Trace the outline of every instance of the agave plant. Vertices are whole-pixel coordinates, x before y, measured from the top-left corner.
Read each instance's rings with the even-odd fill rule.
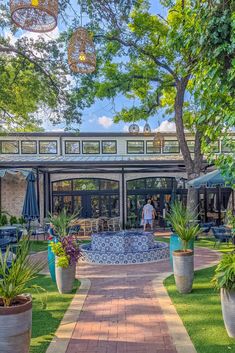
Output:
[[[172,227],[176,233],[180,238],[182,240],[183,246],[183,250],[186,251],[188,247],[188,245],[191,239],[195,238],[195,237],[198,233],[200,229],[199,225],[196,224],[196,218],[194,213],[187,209],[188,208],[182,204],[184,203],[176,201],[173,205],[170,212],[166,216],[167,220],[170,222]]]
[[[72,224],[78,217],[78,214],[80,213],[75,213],[71,215],[70,216],[65,208],[57,215],[50,215],[50,222],[53,226],[55,233],[61,237],[67,236],[69,228]]]
[[[0,298],[2,299],[3,305],[7,307],[12,306],[17,297],[17,296],[21,295],[26,292],[30,289],[30,281],[36,278],[39,272],[45,267],[45,263],[41,261],[34,261],[28,257],[30,244],[28,239],[23,239],[20,243],[18,247],[15,255],[10,252],[9,246],[4,254],[0,249]],[[11,260],[11,264],[9,264],[9,259]]]
[[[235,290],[235,253],[231,253],[227,254],[224,254],[216,268],[214,277],[213,277],[212,281],[217,289],[226,288],[224,289],[231,290]]]

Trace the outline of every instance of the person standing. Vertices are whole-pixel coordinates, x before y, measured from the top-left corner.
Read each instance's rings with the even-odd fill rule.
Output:
[[[147,203],[144,205],[142,213],[143,224],[144,226],[144,232],[146,229],[147,224],[149,224],[151,228],[152,231],[153,229],[153,220],[155,217],[155,210],[153,206],[151,204],[151,199],[148,199]]]

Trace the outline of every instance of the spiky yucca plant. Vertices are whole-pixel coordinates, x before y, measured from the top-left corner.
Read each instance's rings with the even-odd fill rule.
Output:
[[[75,213],[71,215],[70,216],[65,208],[57,215],[50,215],[49,220],[50,218],[50,223],[53,225],[55,233],[59,236],[62,237],[67,236],[69,228],[72,224],[78,217],[78,214],[80,213]]]
[[[167,220],[169,221],[176,234],[179,236],[182,241],[183,245],[183,250],[186,251],[188,247],[188,245],[191,239],[195,238],[195,237],[198,233],[200,229],[199,225],[196,224],[196,218],[194,213],[188,210],[186,206],[184,206],[182,202],[176,201],[173,205],[170,212],[166,215]]]
[[[25,238],[20,242],[15,255],[10,252],[9,246],[4,254],[0,249],[0,297],[2,300],[4,306],[7,307],[13,305],[15,299],[20,295],[28,291],[31,287],[29,282],[36,278],[39,272],[45,267],[46,263],[42,262],[42,260],[38,261],[34,261],[28,257],[30,247],[29,240]],[[9,259],[11,259],[11,263],[9,266]]]

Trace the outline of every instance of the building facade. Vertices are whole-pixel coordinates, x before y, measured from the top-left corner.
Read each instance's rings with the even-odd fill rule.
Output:
[[[0,137],[1,209],[16,217],[21,215],[26,186],[25,176],[29,170],[34,170],[37,177],[36,183],[41,220],[47,217],[49,212],[58,213],[64,206],[70,212],[76,212],[83,218],[112,217],[120,216],[122,225],[132,226],[140,224],[141,210],[147,198],[151,197],[157,213],[157,223],[160,227],[164,222],[165,213],[171,202],[175,199],[186,201],[187,193],[187,177],[183,159],[175,133],[164,133],[164,146],[154,147],[153,141],[155,134],[142,134],[134,135],[126,133],[35,133],[11,134]],[[218,199],[216,189],[199,190],[199,196],[201,216],[205,218],[208,211],[216,212]],[[222,190],[223,208],[226,208],[231,191],[228,187]],[[211,147],[217,153],[225,153],[230,152],[219,142]],[[187,139],[192,154],[194,149],[193,137],[188,133]],[[205,170],[208,166],[205,160],[204,164]]]

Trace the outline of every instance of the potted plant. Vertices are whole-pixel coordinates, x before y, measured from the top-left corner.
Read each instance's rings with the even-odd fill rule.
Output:
[[[44,265],[42,262],[35,262],[28,258],[29,250],[29,241],[25,239],[20,242],[15,255],[10,252],[9,247],[4,254],[0,249],[0,352],[28,353],[30,344],[32,320],[32,299],[30,295],[25,294],[28,290],[30,285],[30,281],[37,277],[38,272],[43,269]]]
[[[51,277],[53,281],[56,281],[55,270],[55,256],[53,251],[52,250],[52,242],[56,243],[58,241],[58,237],[64,237],[68,235],[69,229],[69,228],[77,218],[77,214],[75,214],[69,215],[66,210],[67,209],[63,209],[59,214],[55,215],[50,215],[49,219],[50,223],[50,226],[48,230],[49,235],[48,252],[48,264]]]
[[[65,293],[69,293],[72,291],[75,278],[76,264],[80,256],[80,251],[79,246],[75,239],[73,235],[67,235],[69,236],[59,237],[57,242],[51,242],[51,247],[52,251],[55,255],[55,272],[56,282],[59,293],[63,294]]]
[[[235,253],[230,253],[228,254],[224,254],[216,268],[215,273],[213,280],[212,280],[216,288],[220,290],[221,303],[222,309],[222,313],[225,326],[229,337],[235,338]]]
[[[196,219],[195,215],[190,211],[180,202],[175,202],[171,208],[171,212],[167,214],[167,218],[171,225],[175,233],[178,235],[182,242],[182,249],[180,249],[173,251],[173,266],[174,276],[176,284],[177,290],[181,293],[187,293],[191,292],[193,283],[194,273],[194,251],[191,249],[189,249],[189,243],[198,233],[200,229],[196,223]]]

